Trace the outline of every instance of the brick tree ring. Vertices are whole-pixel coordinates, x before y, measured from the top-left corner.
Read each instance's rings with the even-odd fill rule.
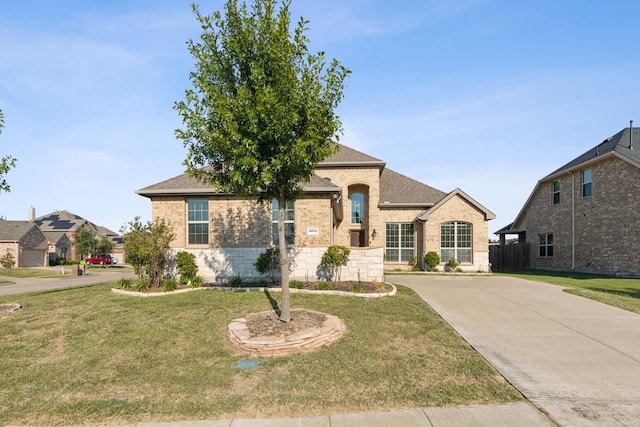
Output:
[[[277,319],[277,312],[271,311],[250,314],[243,318],[234,319],[228,326],[230,341],[245,352],[261,356],[284,356],[299,353],[311,352],[331,344],[343,336],[346,331],[346,326],[341,319],[333,315],[307,310],[296,309],[291,311],[292,319],[290,323],[284,324]]]

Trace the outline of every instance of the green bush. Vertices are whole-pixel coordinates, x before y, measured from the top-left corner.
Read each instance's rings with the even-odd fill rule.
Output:
[[[149,280],[142,280],[137,283],[134,288],[135,291],[140,292],[148,291],[150,289],[151,283]]]
[[[237,288],[242,287],[243,285],[243,281],[241,277],[237,276],[233,278],[228,282],[228,287]]]
[[[319,281],[316,285],[316,289],[319,290],[331,290],[332,288],[331,284],[329,282],[325,281]]]
[[[350,249],[344,246],[334,245],[327,248],[327,249],[322,256],[321,261],[320,268],[328,277],[334,283],[340,280],[340,271],[342,266],[348,262],[350,253]]]
[[[131,287],[132,285],[132,280],[128,278],[122,278],[115,282],[114,288],[119,289],[126,289]]]
[[[424,257],[424,261],[429,271],[437,271],[437,267],[440,263],[440,257],[438,253],[436,252],[431,251],[431,252],[426,253]]]
[[[269,247],[263,252],[259,255],[254,265],[256,269],[260,274],[267,275],[271,280],[272,284],[276,284],[279,272],[280,272],[280,255],[279,248],[275,247]]]
[[[303,289],[304,287],[304,283],[301,281],[297,280],[293,279],[295,280],[290,280],[289,284],[290,288],[297,289]]]
[[[355,293],[362,293],[363,291],[363,289],[360,283],[356,282],[352,282],[349,291]]]
[[[455,272],[457,268],[458,264],[457,260],[456,260],[452,258],[447,262],[447,266],[450,272]]]
[[[178,281],[173,278],[171,278],[166,280],[162,283],[161,288],[164,292],[171,292],[177,290],[179,287]]]
[[[180,275],[180,283],[185,284],[191,280],[196,277],[197,268],[195,260],[196,258],[194,254],[183,251],[179,251],[176,256],[176,267]]]
[[[5,256],[0,257],[0,265],[4,268],[9,269],[13,267],[15,263],[15,258],[12,251],[8,249],[7,248]]]
[[[188,282],[190,287],[192,288],[201,287],[204,285],[204,280],[203,278],[199,276],[195,276]]]

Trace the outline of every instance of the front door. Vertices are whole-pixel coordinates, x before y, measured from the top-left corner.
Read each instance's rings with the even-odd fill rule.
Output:
[[[364,247],[365,245],[365,230],[351,230],[351,246],[354,247]]]

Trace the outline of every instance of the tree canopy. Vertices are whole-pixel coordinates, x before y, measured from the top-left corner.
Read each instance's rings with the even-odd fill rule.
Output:
[[[16,159],[11,156],[5,156],[0,159],[0,192],[10,192],[10,187],[7,182],[5,177],[9,170],[15,167]],[[2,111],[0,108],[0,134],[4,126],[4,116]]]
[[[188,40],[188,48],[195,61],[195,70],[189,74],[193,88],[186,90],[184,100],[176,103],[175,108],[183,119],[184,128],[176,130],[176,136],[183,141],[188,153],[184,163],[189,173],[199,179],[212,184],[218,191],[239,195],[256,195],[259,202],[270,201],[274,198],[279,200],[279,221],[278,226],[283,290],[281,319],[288,322],[288,272],[290,263],[284,236],[284,201],[300,198],[302,184],[309,181],[317,164],[336,151],[342,125],[335,111],[343,96],[344,82],[350,71],[334,59],[328,63],[323,52],[313,54],[308,51],[307,21],[302,18],[292,27],[289,9],[290,1],[283,1],[277,10],[278,0],[254,0],[251,9],[235,0],[227,0],[223,13],[218,12],[204,16],[194,4],[193,10],[202,28],[200,41]]]

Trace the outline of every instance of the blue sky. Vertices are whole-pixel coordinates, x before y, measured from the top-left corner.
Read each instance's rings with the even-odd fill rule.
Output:
[[[492,233],[513,220],[539,179],[625,127],[635,118],[640,126],[638,111],[640,63],[640,31],[634,21],[640,12],[640,1],[613,1],[371,0],[293,0],[291,11],[295,22],[300,15],[309,20],[312,51],[322,50],[352,70],[339,112],[345,131],[339,142],[388,162],[387,167],[446,192],[459,187],[497,215],[489,228]],[[65,209],[115,231],[138,215],[150,221],[150,200],[134,194],[135,190],[182,173],[185,150],[173,133],[182,124],[173,106],[190,86],[188,73],[194,68],[185,41],[199,38],[200,31],[187,0],[34,0],[4,3],[0,15],[0,106],[5,116],[5,128],[0,136],[0,157],[11,153],[19,162],[7,176],[12,192],[0,194],[0,216],[11,220],[27,219],[31,205],[39,215]],[[203,0],[199,3],[204,13],[223,9],[222,0]]]

